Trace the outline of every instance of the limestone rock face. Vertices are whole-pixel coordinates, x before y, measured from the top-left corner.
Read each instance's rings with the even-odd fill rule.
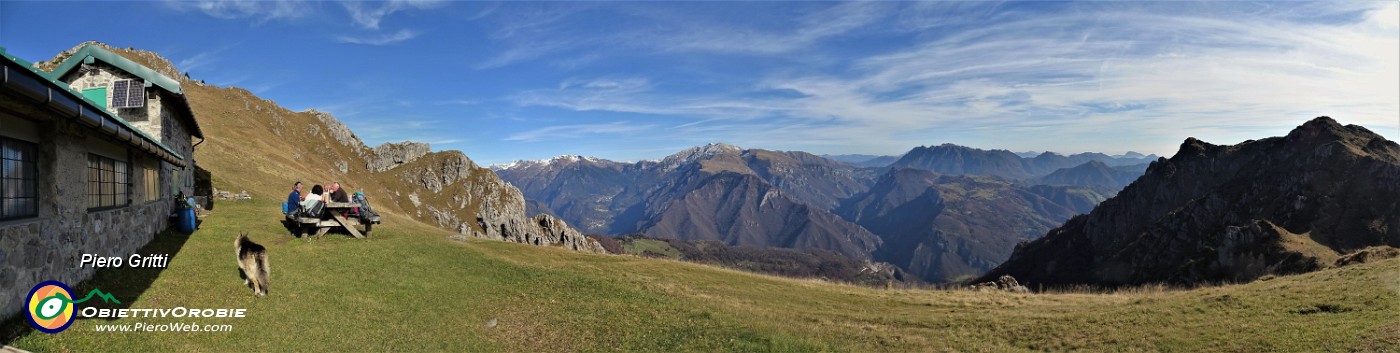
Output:
[[[317,118],[323,124],[328,135],[335,141],[349,148],[362,158],[369,158],[369,153],[368,148],[358,136],[339,120],[329,113],[320,111],[314,109],[310,109],[305,112]],[[319,129],[318,126],[312,125],[307,127]]]
[[[571,250],[595,253],[606,253],[606,250],[597,241],[587,237],[572,228],[564,221],[549,215],[542,214],[532,218],[533,224],[537,226],[540,233],[538,238],[542,238],[545,243],[557,244]]]
[[[1142,177],[1086,215],[1077,216],[1044,237],[1018,246],[1009,260],[982,277],[981,282],[1009,274],[1033,286],[1082,284],[1123,285],[1161,282],[1181,284],[1226,281],[1249,281],[1266,274],[1286,274],[1310,271],[1332,265],[1340,255],[1373,246],[1400,247],[1400,181],[1400,145],[1357,125],[1344,126],[1327,117],[1318,117],[1294,129],[1286,136],[1247,141],[1233,146],[1214,145],[1189,137],[1173,157],[1153,162]]]
[[[395,168],[402,164],[410,162],[424,156],[431,152],[429,144],[409,141],[405,141],[401,143],[385,143],[375,147],[372,150],[372,157],[367,163],[367,169],[374,172],[379,172]]]
[[[420,218],[426,218],[440,227],[450,229],[479,238],[539,245],[550,245],[555,243],[546,240],[533,219],[527,216],[525,199],[519,190],[499,178],[491,171],[478,165],[459,151],[446,151],[427,154],[394,168],[392,173],[402,185],[399,189],[421,191],[410,195],[414,201],[411,207]],[[563,232],[557,227],[568,227],[562,223],[556,226],[556,232]]]

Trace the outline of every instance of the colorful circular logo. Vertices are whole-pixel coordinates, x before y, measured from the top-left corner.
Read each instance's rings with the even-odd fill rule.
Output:
[[[72,290],[64,283],[57,281],[50,280],[39,283],[31,289],[26,302],[27,316],[32,326],[43,332],[52,334],[60,332],[68,328],[73,322],[76,309],[73,300]]]

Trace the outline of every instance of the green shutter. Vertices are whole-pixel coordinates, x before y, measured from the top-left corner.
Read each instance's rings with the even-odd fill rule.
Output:
[[[107,87],[100,87],[98,88],[86,89],[82,91],[84,97],[98,104],[97,105],[105,110],[107,107]]]

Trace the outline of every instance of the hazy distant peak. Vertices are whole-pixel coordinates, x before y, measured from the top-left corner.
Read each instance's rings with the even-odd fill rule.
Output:
[[[723,143],[710,143],[705,145],[693,147],[668,156],[660,162],[672,168],[677,165],[712,158],[719,155],[730,154],[738,155],[743,152],[743,149],[737,146]]]

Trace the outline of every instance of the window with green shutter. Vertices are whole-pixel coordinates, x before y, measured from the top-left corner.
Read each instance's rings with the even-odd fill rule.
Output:
[[[92,101],[105,110],[108,106],[107,97],[107,87],[100,87],[98,88],[86,89],[82,91],[84,97]]]

